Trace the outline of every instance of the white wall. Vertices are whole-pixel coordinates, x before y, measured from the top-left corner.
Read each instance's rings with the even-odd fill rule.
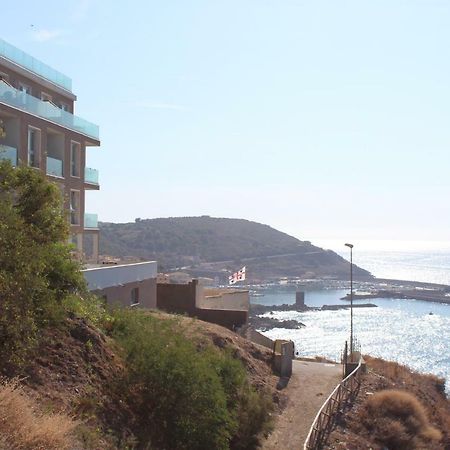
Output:
[[[104,289],[109,287],[125,285],[131,283],[156,278],[157,274],[157,262],[153,261],[139,263],[113,266],[102,267],[82,270],[88,285],[89,290],[97,290]]]

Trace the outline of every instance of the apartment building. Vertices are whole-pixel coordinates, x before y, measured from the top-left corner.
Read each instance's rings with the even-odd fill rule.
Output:
[[[72,90],[72,83],[70,78],[6,42],[0,39],[0,158],[8,158],[13,165],[27,165],[43,172],[60,187],[70,224],[71,241],[76,245],[78,255],[86,261],[96,262],[98,258],[98,243],[99,235],[97,215],[85,212],[85,190],[99,190],[98,170],[86,167],[86,153],[89,147],[99,147],[99,127],[75,115],[74,108],[76,97]]]

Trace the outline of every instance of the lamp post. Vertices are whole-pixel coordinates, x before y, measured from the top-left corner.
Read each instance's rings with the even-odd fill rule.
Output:
[[[350,248],[350,303],[351,307],[350,309],[351,313],[350,328],[350,357],[352,357],[353,351],[353,273],[352,254],[353,244],[347,243],[344,245]]]

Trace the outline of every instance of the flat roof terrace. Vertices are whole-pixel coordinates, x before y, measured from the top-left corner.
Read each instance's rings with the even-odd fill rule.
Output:
[[[35,74],[50,81],[60,87],[72,93],[72,81],[69,77],[54,69],[53,68],[23,51],[12,45],[0,38],[0,55],[15,64],[22,67]]]

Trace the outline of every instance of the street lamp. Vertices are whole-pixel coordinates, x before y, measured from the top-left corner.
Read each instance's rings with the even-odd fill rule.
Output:
[[[347,243],[344,245],[350,248],[350,297],[351,313],[350,334],[350,357],[352,357],[353,351],[353,273],[352,254],[353,244]]]

